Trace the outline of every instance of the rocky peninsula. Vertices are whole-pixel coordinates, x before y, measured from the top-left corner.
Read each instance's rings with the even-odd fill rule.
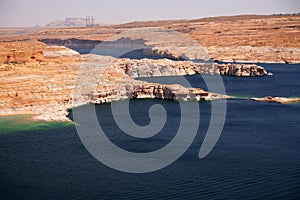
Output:
[[[24,29],[21,34],[19,29],[1,29],[0,48],[0,115],[35,114],[34,118],[42,120],[67,120],[68,109],[72,108],[73,104],[78,105],[89,103],[105,103],[128,98],[154,98],[176,100],[211,100],[231,97],[221,94],[215,94],[200,88],[186,88],[180,85],[166,85],[141,81],[134,79],[139,77],[172,76],[192,75],[197,73],[204,74],[228,76],[242,76],[249,77],[270,75],[265,69],[257,64],[250,64],[251,62],[280,63],[300,63],[300,39],[299,22],[300,16],[232,16],[234,17],[210,18],[195,20],[164,21],[150,22],[138,22],[120,25],[97,27],[28,30]],[[223,64],[215,62],[201,63],[202,62],[183,61],[182,51],[188,51],[183,48],[174,48],[174,44],[184,45],[185,41],[176,41],[176,36],[172,37],[173,43],[163,38],[152,43],[146,37],[143,44],[149,51],[145,53],[171,58],[158,60],[146,59],[137,60],[126,58],[109,58],[112,62],[103,70],[98,64],[99,57],[80,54],[70,48],[93,48],[110,37],[120,32],[143,27],[157,27],[178,32],[193,39],[207,54],[207,58],[211,61],[240,62]],[[73,96],[78,76],[82,65],[88,64],[93,67],[88,70],[89,74],[83,82],[89,83],[89,79],[98,80],[95,88],[91,90],[89,84],[81,85],[83,91],[76,100]],[[290,102],[290,100],[282,98],[266,98],[256,100],[279,102]],[[188,49],[191,57],[197,53],[198,49]],[[179,60],[170,60],[174,58],[179,58]],[[149,34],[149,38],[154,36]],[[134,40],[138,38],[130,38]]]
[[[74,51],[65,47],[48,46],[41,52],[36,52],[40,57],[35,56],[34,52],[23,54],[15,54],[16,59],[25,61],[19,64],[13,63],[3,64],[1,68],[1,115],[20,114],[26,113],[37,114],[34,119],[51,120],[66,120],[67,112],[75,101],[79,104],[93,103],[100,104],[130,98],[154,98],[185,101],[190,100],[204,101],[230,97],[226,95],[210,93],[199,88],[186,88],[180,85],[165,85],[135,80],[136,77],[167,76],[190,75],[198,73],[227,75],[238,76],[263,76],[268,74],[265,69],[259,66],[251,64],[236,64],[196,63],[189,61],[174,61],[166,59],[157,60],[145,59],[140,60],[116,58],[93,55],[81,55]],[[89,67],[87,79],[82,81],[83,85],[81,98],[74,100],[73,93],[80,67],[85,66]],[[104,71],[99,67],[98,61],[104,59],[109,59],[110,65],[106,67]],[[97,82],[96,91],[87,88],[93,77]]]

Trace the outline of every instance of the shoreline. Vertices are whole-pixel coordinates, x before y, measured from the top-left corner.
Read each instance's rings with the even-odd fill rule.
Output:
[[[89,104],[85,104],[72,108],[68,108],[68,112],[69,114],[65,116],[57,117],[59,118],[58,120],[45,118],[42,114],[25,112],[21,113],[9,114],[0,114],[0,123],[2,121],[1,120],[5,120],[15,122],[13,121],[17,122],[19,118],[26,121],[26,123],[14,123],[21,125],[21,124],[25,125],[29,123],[39,123],[43,126],[42,122],[43,123],[64,123],[69,124],[71,125],[76,123],[69,117],[67,116],[70,114],[70,110],[83,106],[87,106]],[[269,103],[274,103],[278,105],[289,105],[296,104],[300,103],[300,98],[288,97],[272,97],[272,98],[269,96],[261,98],[255,98],[245,97],[243,98],[235,96],[229,96],[225,99],[232,99],[252,101],[262,102]],[[172,101],[181,101],[179,100],[164,99],[150,98],[132,98],[130,99],[143,101],[146,100],[151,100]],[[95,106],[100,106],[104,104],[110,104],[114,102],[122,102],[122,100],[117,101],[109,102],[98,104],[92,104]],[[204,102],[209,102],[214,101],[221,100],[221,97],[220,99],[216,99],[207,101],[206,100],[202,101],[198,101],[199,103]],[[190,102],[188,101],[183,101],[186,102]]]
[[[48,130],[49,128],[54,129],[73,125],[75,124],[71,121],[54,121],[34,120],[32,119],[31,115],[13,115],[8,116],[0,116],[0,136],[10,134],[21,132],[35,131],[39,131]]]
[[[43,99],[48,100],[50,97],[55,99],[62,98],[61,100],[57,100],[49,104],[39,102],[41,93],[34,94],[29,100],[37,99],[38,104],[34,105],[31,103],[28,107],[24,106],[24,96],[20,106],[8,107],[3,107],[0,116],[13,116],[25,114],[32,114],[32,120],[52,122],[66,122],[71,120],[67,117],[69,109],[72,109],[72,104],[77,105],[83,105],[91,103],[96,104],[108,103],[119,100],[131,98],[144,99],[164,99],[190,101],[188,100],[207,101],[219,99],[237,98],[232,96],[216,94],[205,91],[200,88],[186,88],[180,85],[167,85],[137,80],[131,77],[143,78],[148,77],[151,73],[151,77],[178,76],[182,76],[198,74],[215,74],[219,75],[220,73],[216,71],[218,68],[206,68],[201,69],[202,65],[198,66],[186,61],[172,61],[167,59],[159,60],[154,60],[144,59],[140,60],[124,59],[116,59],[109,57],[107,58],[115,60],[104,72],[94,66],[91,68],[87,68],[88,72],[86,76],[81,77],[83,84],[79,86],[84,89],[80,91],[80,98],[74,102],[72,92],[76,84],[74,77],[66,79],[62,77],[65,80],[73,80],[68,85],[68,90],[62,95],[54,91],[66,90],[60,87],[58,88],[53,88],[53,92],[49,91]],[[82,62],[96,63],[97,59],[104,57],[95,55],[87,56],[76,55],[71,57],[81,58]],[[261,70],[257,76],[260,77],[270,75],[264,68],[251,64],[245,64],[247,70],[253,67]],[[215,66],[228,67],[233,67],[238,66],[243,68],[243,64],[221,64]],[[97,81],[96,91],[87,85]],[[101,81],[99,83],[99,74],[97,70],[103,72]],[[163,66],[164,71],[160,71],[157,67],[158,64]],[[12,99],[15,103],[15,99],[22,95],[19,91],[15,93],[19,95]],[[76,63],[69,63],[69,67],[76,66]],[[78,74],[78,66],[73,73]],[[245,76],[240,70],[239,76]],[[234,73],[221,76],[235,75]],[[246,77],[252,78],[247,73]],[[177,67],[182,68],[178,72]],[[248,99],[252,101],[254,97]],[[36,68],[40,69],[41,65]],[[249,70],[244,72],[250,73]],[[148,67],[140,67],[144,65]],[[56,81],[51,82],[57,84]],[[39,81],[37,85],[41,85]]]
[[[212,18],[207,21],[196,20],[184,21],[170,21],[166,24],[159,22],[145,22],[113,26],[97,27],[40,29],[35,31],[18,34],[19,30],[3,30],[3,34],[0,38],[0,116],[28,113],[36,114],[34,119],[65,121],[68,111],[73,104],[77,105],[91,103],[104,103],[131,98],[153,98],[183,100],[210,100],[227,97],[221,95],[213,94],[200,88],[185,88],[179,85],[167,85],[135,80],[134,78],[147,77],[179,76],[196,74],[225,75],[241,77],[260,77],[272,74],[260,66],[261,63],[300,63],[299,31],[298,27],[300,16],[273,16],[257,18],[245,18],[240,16],[238,21],[235,17],[225,17],[225,21],[221,18]],[[156,60],[144,59],[140,60],[107,58],[103,60],[98,55],[81,55],[70,48],[95,48],[99,43],[103,43],[104,47],[126,47],[142,49],[144,54],[167,58],[179,59],[175,61],[164,59]],[[180,58],[188,58],[192,60],[219,61],[220,63],[199,64],[186,61],[180,61]],[[80,87],[78,99],[73,99],[75,87],[78,82]],[[77,77],[85,64],[91,64],[83,69],[87,74]],[[126,31],[135,31],[140,30],[139,34],[126,35]],[[103,69],[100,65],[106,64],[112,62],[111,68]],[[265,28],[257,27],[261,20],[265,20]],[[114,35],[119,37],[113,39]]]

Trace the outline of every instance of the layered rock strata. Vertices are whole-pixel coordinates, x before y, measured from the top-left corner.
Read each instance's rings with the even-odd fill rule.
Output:
[[[122,68],[117,68],[114,62],[112,64],[104,69],[100,66],[81,66],[86,69],[81,69],[85,73],[81,73],[78,78],[75,90],[75,94],[74,105],[80,105],[88,103],[93,103],[98,104],[127,99],[130,98],[152,98],[172,100],[190,101],[188,100],[205,101],[226,98],[231,98],[226,95],[210,93],[199,88],[186,88],[178,84],[168,85],[154,83],[150,83],[133,79],[124,72]]]
[[[174,61],[166,59],[159,60],[141,59],[143,60],[118,59],[114,64],[115,66],[123,69],[125,73],[134,78],[141,77],[167,76],[179,76],[184,75],[203,74],[218,75],[241,76],[249,77],[252,76],[260,76],[271,75],[264,68],[255,64],[235,64],[227,63],[229,64],[207,63],[199,63],[188,61]]]
[[[36,114],[35,119],[51,121],[52,120],[68,120],[67,115],[67,110],[73,106],[91,103],[99,104],[131,98],[154,98],[176,100],[210,100],[224,98],[229,96],[210,93],[198,88],[186,88],[180,85],[166,85],[146,82],[136,80],[129,76],[119,64],[123,63],[117,59],[111,61],[109,65],[101,66],[98,61],[103,59],[99,56],[92,56],[97,59],[90,59],[86,56],[76,55],[70,56],[53,53],[45,57],[43,61],[39,63],[33,62],[18,65],[8,64],[1,68],[0,78],[1,82],[0,87],[0,115],[31,114]],[[82,70],[87,73],[78,75]],[[56,58],[52,57],[54,55],[58,56]]]

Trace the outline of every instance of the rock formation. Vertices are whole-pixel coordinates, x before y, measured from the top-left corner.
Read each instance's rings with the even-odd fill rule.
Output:
[[[187,88],[177,85],[166,85],[144,82],[135,80],[131,77],[143,77],[181,75],[188,75],[198,73],[240,76],[262,76],[268,74],[262,67],[251,64],[203,64],[184,61],[158,60],[143,60],[117,59],[105,73],[92,73],[97,81],[96,90],[91,90],[90,84],[82,85],[82,96],[74,101],[73,92],[81,64],[89,62],[86,57],[66,48],[55,46],[51,47],[40,41],[49,42],[53,45],[66,45],[73,48],[93,48],[99,43],[106,40],[112,36],[134,28],[151,27],[158,27],[168,31],[173,30],[183,34],[203,49],[205,54],[212,60],[241,62],[300,63],[300,42],[299,16],[237,16],[235,17],[224,17],[193,20],[141,22],[109,26],[60,29],[1,29],[0,42],[0,115],[29,113],[36,114],[38,119],[51,120],[66,120],[67,109],[78,100],[78,104],[87,102],[96,103],[109,102],[126,98],[151,98],[193,100],[211,100],[217,98],[226,98],[227,96],[215,94],[194,88]],[[172,58],[184,58],[183,52],[187,52],[183,47],[185,41],[181,41],[174,34],[172,43],[164,38],[159,38],[155,43],[145,39],[145,45],[151,49],[150,53],[166,56]],[[253,99],[262,101],[284,103],[298,100],[298,99],[273,98]],[[189,49],[187,57],[191,59],[201,57],[197,49]],[[98,65],[95,61],[92,65]],[[180,48],[176,48],[178,43]]]
[[[240,76],[244,76],[248,77],[253,76],[261,76],[268,75],[268,72],[262,67],[255,64],[235,64],[227,63],[229,64],[206,63],[199,63],[188,61],[174,61],[166,59],[156,60],[144,59],[140,60],[124,59],[119,59],[113,64],[117,67],[119,67],[124,70],[125,73],[134,78],[141,77],[169,76],[191,75],[200,73],[201,74],[219,75]]]
[[[103,60],[102,56],[92,56],[92,59],[85,55],[79,55],[71,51],[66,52],[64,48],[45,48],[46,53],[40,63],[35,61],[16,64],[11,63],[5,64],[0,68],[0,115],[27,114],[36,114],[33,119],[46,120],[67,120],[67,111],[73,104],[78,105],[89,103],[102,103],[116,101],[129,98],[154,98],[178,100],[210,100],[222,98],[227,98],[229,96],[210,93],[198,88],[185,88],[179,85],[165,85],[140,81],[134,79],[125,73],[124,69],[117,64],[123,63],[119,60],[115,58],[116,63],[112,61],[110,66],[106,66],[104,71],[99,65],[99,59]],[[78,77],[80,67],[86,66],[87,70],[85,75]],[[74,96],[78,99],[73,99],[74,90],[79,88],[79,96]],[[75,88],[77,79],[81,79],[78,83],[83,83]],[[92,85],[94,81],[97,85]],[[133,59],[128,61],[135,62]]]
[[[300,102],[300,98],[290,97],[292,98],[282,97],[278,97],[266,96],[268,97],[260,98],[251,98],[251,100],[266,102],[271,102],[283,104],[287,104]]]
[[[52,57],[54,58],[62,56],[76,56],[81,55],[78,52],[71,49],[67,48],[63,46],[50,46],[46,49],[48,50],[44,50],[43,53],[44,56],[49,58]],[[51,49],[55,49],[54,51]]]
[[[135,80],[126,73],[123,68],[118,65],[121,63],[126,64],[125,60],[108,57],[110,60],[111,64],[103,67],[100,65],[94,65],[90,63],[86,65],[81,65],[81,72],[79,75],[77,82],[77,87],[75,90],[75,94],[74,105],[80,105],[88,103],[94,103],[99,104],[131,98],[153,98],[173,100],[180,100],[184,101],[193,100],[199,101],[206,100],[204,101],[226,98],[231,98],[226,95],[210,93],[199,88],[186,88],[178,84],[166,85]],[[98,58],[104,58],[101,56],[92,56],[93,58],[88,58],[89,62],[94,61]],[[137,60],[129,60],[134,62]]]

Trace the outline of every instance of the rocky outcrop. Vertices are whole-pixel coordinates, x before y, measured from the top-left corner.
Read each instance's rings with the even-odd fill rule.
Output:
[[[78,52],[71,49],[67,48],[64,46],[49,46],[46,51],[45,49],[43,52],[43,55],[46,57],[51,57],[49,58],[53,57],[68,56],[76,56],[81,55]],[[53,50],[54,49],[56,50]]]
[[[44,60],[44,56],[42,51],[25,51],[13,49],[12,49],[8,52],[1,52],[0,61],[1,63],[1,61],[6,64],[16,64],[32,62],[39,62]]]
[[[225,98],[232,98],[226,95],[216,94],[205,91],[199,88],[186,88],[177,84],[167,85],[152,83],[136,80],[130,77],[120,68],[116,68],[114,64],[103,71],[100,66],[86,66],[84,73],[80,75],[78,82],[74,103],[76,105],[81,105],[89,103],[99,104],[131,98],[152,98],[174,100],[178,100],[187,101],[191,100],[202,101],[206,101]],[[97,72],[101,72],[101,76],[100,78]]]
[[[267,102],[271,102],[283,104],[287,104],[300,102],[300,98],[294,98],[290,97],[292,98],[282,97],[278,97],[266,96],[268,97],[260,98],[251,98],[251,100],[258,101]]]
[[[11,65],[14,67],[5,69],[0,68],[0,115],[25,114],[35,114],[34,119],[45,120],[49,121],[68,120],[66,111],[74,105],[80,105],[90,103],[94,103],[99,104],[131,98],[153,98],[188,101],[189,100],[210,100],[224,98],[229,98],[225,95],[214,94],[204,91],[199,88],[186,88],[180,85],[166,85],[135,80],[126,73],[123,68],[115,63],[122,63],[120,59],[107,58],[107,61],[112,65],[103,67],[98,63],[104,60],[102,56],[92,56],[94,59],[89,59],[87,55],[79,55],[75,54],[71,56],[64,54],[60,54],[61,49],[49,49],[54,51],[50,55],[44,56],[44,61],[40,63],[33,63],[31,62],[18,65]],[[83,70],[85,73],[78,76],[79,70]],[[50,57],[55,55],[62,55],[57,57]]]
[[[98,92],[90,94],[90,100],[86,103],[92,103],[96,104],[107,103],[114,101],[128,99],[128,98],[147,99],[160,99],[182,101],[189,101],[193,100],[198,101],[208,101],[216,99],[232,98],[226,95],[216,94],[207,92],[199,88],[186,88],[180,85],[167,85],[142,82],[134,80],[130,80],[122,87],[118,86],[112,90],[108,91],[98,90]]]
[[[191,75],[199,73],[202,74],[219,75],[240,76],[244,76],[248,77],[253,76],[264,76],[269,74],[263,67],[253,64],[234,64],[202,63],[198,63],[187,61],[174,61],[166,59],[156,60],[145,59],[139,60],[123,59],[119,59],[114,62],[114,66],[122,68],[125,73],[134,78],[141,77],[167,76],[172,76]]]
[[[160,99],[182,101],[189,101],[193,100],[198,101],[208,101],[216,99],[232,98],[226,95],[216,94],[210,93],[199,88],[186,88],[182,86],[177,84],[171,85],[166,85],[160,84],[150,83],[129,79],[120,81],[123,82],[111,90],[104,92],[101,88],[98,92],[90,94],[90,101],[87,103],[93,103],[97,104],[106,103],[123,99],[133,98],[142,99]]]
[[[271,73],[269,73],[262,67],[255,64],[214,64],[216,68],[218,68],[220,75],[240,76],[246,77],[251,76],[260,76],[271,75]]]
[[[79,105],[90,103],[94,103],[99,104],[131,98],[154,98],[174,100],[195,100],[199,101],[206,100],[211,100],[231,97],[224,95],[211,93],[198,88],[186,88],[180,85],[166,85],[135,80],[134,77],[166,76],[189,75],[197,73],[203,73],[227,75],[250,76],[266,74],[265,70],[255,65],[215,64],[203,64],[184,61],[174,61],[166,59],[158,60],[142,59],[144,60],[118,59],[93,55],[81,55],[65,47],[59,47],[51,46],[43,49],[42,54],[43,61],[37,63],[33,62],[29,62],[18,65],[12,65],[12,68],[1,68],[0,102],[0,115],[19,114],[27,113],[38,114],[33,118],[44,120],[67,120],[67,110],[72,107],[72,103]],[[74,100],[73,98],[76,80],[79,84],[79,93]],[[82,76],[78,77],[78,74],[80,66],[84,68],[85,72]],[[103,62],[111,64],[102,66],[99,63]]]

